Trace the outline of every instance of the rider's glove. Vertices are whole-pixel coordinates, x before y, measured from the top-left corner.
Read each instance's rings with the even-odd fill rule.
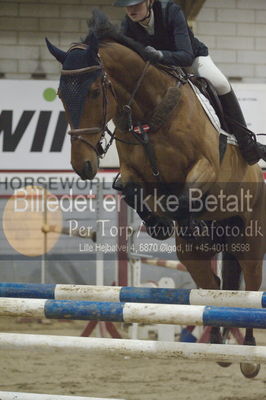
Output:
[[[148,60],[152,62],[153,63],[157,63],[163,58],[163,54],[160,50],[156,50],[155,48],[151,46],[147,46],[146,48],[145,46],[145,50]]]

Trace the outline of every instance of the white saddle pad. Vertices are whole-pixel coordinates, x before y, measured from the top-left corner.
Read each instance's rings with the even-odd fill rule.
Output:
[[[219,134],[221,133],[227,136],[227,143],[232,144],[238,146],[237,141],[234,135],[230,134],[222,129],[220,121],[214,109],[209,101],[191,81],[188,81],[190,85],[197,97],[210,121],[218,133]]]

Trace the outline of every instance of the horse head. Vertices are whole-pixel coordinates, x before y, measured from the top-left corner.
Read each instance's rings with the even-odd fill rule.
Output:
[[[104,152],[101,142],[104,137],[108,121],[114,116],[116,105],[115,99],[113,95],[111,83],[108,78],[98,53],[98,43],[95,35],[91,32],[89,44],[79,43],[72,45],[69,50],[65,52],[57,48],[46,39],[48,49],[53,56],[62,64],[62,68],[58,93],[66,112],[67,119],[70,125],[71,129],[69,133],[71,137],[71,163],[74,170],[83,180],[87,179],[92,180],[96,174],[99,164],[99,159]]]

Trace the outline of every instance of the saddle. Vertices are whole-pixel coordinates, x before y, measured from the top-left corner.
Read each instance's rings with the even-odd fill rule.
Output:
[[[189,80],[198,88],[203,95],[207,98],[214,109],[220,121],[222,129],[228,132],[229,129],[225,119],[223,108],[221,104],[220,100],[215,89],[211,83],[205,78],[197,76],[198,75],[192,75],[194,76],[189,76]]]
[[[222,105],[215,89],[213,85],[205,78],[195,75],[188,74],[181,67],[171,66],[167,66],[160,64],[159,69],[163,70],[168,74],[172,76],[178,80],[182,83],[187,83],[189,79],[193,85],[197,87],[202,94],[207,98],[214,110],[220,122],[222,130],[226,132],[230,132],[228,125],[226,121]],[[220,161],[222,161],[226,148],[227,142],[227,138],[225,134],[220,133],[219,149],[220,153]]]
[[[211,83],[205,78],[197,76],[198,75],[194,75],[189,77],[190,81],[198,88],[203,95],[207,98],[214,109],[217,116],[218,116],[222,129],[226,132],[230,132],[228,125],[226,121],[222,105],[215,89]],[[226,149],[227,143],[227,137],[221,132],[219,138],[219,143],[220,161],[222,161]]]

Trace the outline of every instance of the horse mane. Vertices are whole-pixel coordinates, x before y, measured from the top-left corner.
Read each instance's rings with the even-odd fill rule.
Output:
[[[83,41],[83,43],[88,44],[90,43],[91,36],[95,35],[99,43],[99,47],[103,47],[111,42],[115,42],[120,44],[132,50],[142,57],[147,62],[147,58],[144,46],[129,37],[126,36],[119,32],[117,27],[112,24],[104,13],[100,9],[96,8],[92,11],[92,17],[88,21],[89,33]]]

